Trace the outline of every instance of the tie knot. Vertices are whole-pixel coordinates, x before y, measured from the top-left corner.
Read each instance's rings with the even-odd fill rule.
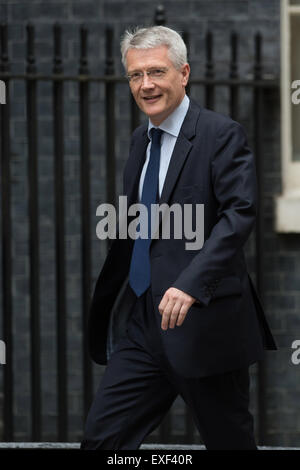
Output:
[[[162,129],[156,128],[152,128],[151,132],[152,134],[152,142],[157,145],[160,145],[161,136],[163,132]]]

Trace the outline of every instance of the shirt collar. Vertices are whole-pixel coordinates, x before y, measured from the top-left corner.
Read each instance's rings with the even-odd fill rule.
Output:
[[[161,123],[158,127],[165,132],[170,134],[176,137],[178,137],[181,127],[185,117],[188,110],[190,100],[187,95],[185,95],[179,106]],[[149,118],[148,129],[148,134],[149,140],[151,135],[150,133],[151,129],[157,127],[156,125],[155,127]]]

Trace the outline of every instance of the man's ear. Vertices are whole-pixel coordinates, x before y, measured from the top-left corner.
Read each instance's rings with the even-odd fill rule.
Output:
[[[190,67],[188,63],[187,63],[183,65],[182,68],[183,82],[183,86],[186,86],[188,82],[190,73]]]

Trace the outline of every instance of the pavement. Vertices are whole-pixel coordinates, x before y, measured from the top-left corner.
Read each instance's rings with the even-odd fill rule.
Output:
[[[80,443],[47,442],[0,442],[0,450],[3,449],[63,449],[68,450],[79,449]],[[142,444],[140,448],[142,450],[205,450],[205,445],[190,444],[192,445],[170,444],[157,444]],[[300,450],[300,447],[291,447],[269,446],[258,446],[258,450],[269,450],[273,451],[282,450]]]

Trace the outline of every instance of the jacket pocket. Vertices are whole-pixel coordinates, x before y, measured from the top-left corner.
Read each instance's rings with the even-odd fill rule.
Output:
[[[223,278],[219,280],[218,280],[213,292],[213,298],[220,298],[229,296],[240,295],[242,292],[242,286],[240,278],[236,276],[231,276]]]
[[[204,192],[203,187],[199,186],[191,185],[193,186],[181,186],[176,189],[176,193],[174,193],[174,199],[184,203],[192,202],[200,200],[203,200],[203,196]]]

